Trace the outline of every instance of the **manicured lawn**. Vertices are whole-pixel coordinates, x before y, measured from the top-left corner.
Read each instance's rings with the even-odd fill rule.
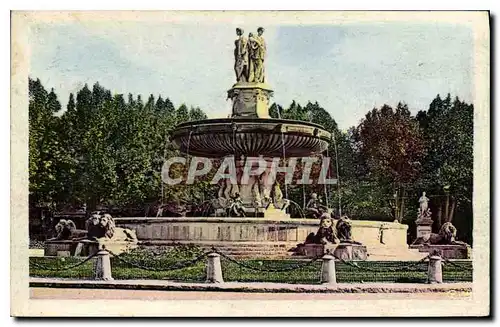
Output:
[[[375,282],[424,283],[427,278],[427,263],[383,261],[368,261],[364,262],[357,262],[358,268],[345,263],[336,262],[336,271],[337,281],[343,283]],[[164,279],[189,282],[203,282],[205,278],[205,258],[190,266],[175,270],[162,270],[184,261],[188,261],[196,256],[187,259],[169,258],[159,256],[155,258],[135,257],[126,257],[129,262],[159,271],[146,270],[134,267],[115,258],[111,258],[112,274],[115,279]],[[257,271],[242,267],[237,264],[223,258],[221,259],[224,281],[257,282],[270,282],[316,284],[320,281],[321,261],[317,261],[309,265],[288,272],[269,272]],[[95,258],[79,266],[69,270],[58,270],[84,261],[80,258],[70,257],[63,258],[47,257],[31,257],[30,262],[30,276],[87,279],[93,278],[93,267]],[[472,282],[472,263],[468,261],[456,261],[455,265],[445,264],[443,268],[443,278],[445,282]],[[244,264],[261,269],[285,269],[302,265],[305,261],[295,260],[241,260]]]

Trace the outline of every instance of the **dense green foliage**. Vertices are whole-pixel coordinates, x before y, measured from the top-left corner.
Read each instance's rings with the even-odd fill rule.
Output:
[[[90,210],[102,205],[121,207],[134,206],[144,207],[149,203],[161,202],[161,197],[166,200],[189,199],[196,191],[196,185],[188,191],[185,187],[169,188],[161,184],[161,169],[164,158],[179,155],[169,142],[169,133],[176,124],[190,120],[203,119],[207,117],[200,108],[188,108],[182,104],[177,110],[168,98],[164,100],[160,95],[156,100],[152,94],[144,104],[140,96],[134,97],[129,95],[127,101],[122,94],[113,94],[96,83],[91,90],[85,85],[77,94],[75,98],[71,93],[66,110],[62,111],[54,91],[47,93],[39,81],[30,80],[30,132],[29,139],[30,205],[35,206],[43,205],[58,209],[66,205],[77,207],[85,203]]]
[[[161,185],[161,167],[165,158],[180,155],[169,140],[170,133],[177,123],[207,118],[201,108],[189,108],[184,103],[176,108],[168,98],[150,96],[145,102],[140,96],[116,94],[96,83],[91,89],[86,85],[75,94],[71,94],[64,111],[54,90],[47,92],[39,80],[29,79],[29,158],[30,204],[32,208],[43,206],[59,210],[66,206],[78,207],[85,203],[90,210],[100,206],[138,209],[138,215],[155,215],[148,207],[163,202],[181,202],[199,204],[214,197],[216,187],[203,180],[193,186],[181,184],[175,186]],[[329,112],[334,112],[312,101],[303,106],[293,101],[287,108],[275,103],[270,108],[271,117],[309,121],[320,124],[335,137],[326,153],[318,156],[331,156],[330,176],[339,178],[339,185],[289,185],[283,189],[285,194],[293,202],[290,209],[297,218],[311,192],[317,192],[324,202],[355,219],[397,220],[412,225],[417,215],[418,199],[422,191],[427,191],[432,211],[437,220],[434,229],[439,229],[441,223],[451,221],[458,227],[460,239],[472,243],[473,105],[447,96],[444,100],[438,95],[426,110],[422,110],[414,116],[406,105],[400,102],[395,109],[386,105],[369,111],[359,124],[346,131],[340,130]]]

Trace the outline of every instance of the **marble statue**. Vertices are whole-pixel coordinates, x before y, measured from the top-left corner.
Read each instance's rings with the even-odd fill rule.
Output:
[[[314,219],[315,218],[320,218],[324,211],[325,211],[326,207],[321,204],[316,193],[312,193],[310,199],[307,204],[305,209],[306,215],[312,215]]]
[[[235,60],[235,64],[234,68],[237,82],[247,82],[248,80],[249,69],[248,46],[248,42],[247,38],[243,36],[244,31],[240,28],[236,28],[236,33],[238,37],[235,41],[235,48],[234,52]]]
[[[264,83],[265,79],[264,61],[266,54],[266,46],[265,41],[262,35],[264,32],[264,28],[260,27],[258,29],[258,35],[254,37],[253,33],[250,33],[248,39],[249,68],[249,77],[247,81],[257,83]]]
[[[423,192],[421,197],[419,199],[419,209],[418,214],[419,212],[419,217],[425,218],[429,218],[430,220],[430,210],[428,206],[429,198],[426,197],[426,192]]]

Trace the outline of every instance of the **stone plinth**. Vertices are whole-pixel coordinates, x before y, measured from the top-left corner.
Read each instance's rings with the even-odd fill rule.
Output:
[[[297,248],[297,254],[303,256],[312,258],[324,255],[325,254],[333,254],[337,258],[344,260],[366,260],[368,256],[367,247],[363,245],[347,243],[341,243],[339,244],[308,244],[302,245]]]
[[[419,250],[419,252],[423,252],[432,254],[436,252],[443,258],[448,259],[471,259],[471,247],[468,245],[457,244],[447,245],[434,245],[422,244],[420,245],[414,245],[410,246],[410,248]]]
[[[262,83],[251,83],[239,82],[232,87],[228,92],[228,98],[233,100],[232,117],[266,118],[270,118],[268,110],[270,97],[272,96],[273,92],[269,85]]]
[[[89,240],[78,241],[68,240],[60,240],[58,241],[46,241],[44,247],[44,256],[57,256],[58,252],[67,251],[71,256],[78,255],[87,256],[97,251],[97,243]],[[95,249],[92,253],[92,246],[95,243]]]
[[[417,238],[423,237],[432,233],[432,228],[433,220],[429,218],[420,218],[415,221],[415,222],[417,226],[416,230],[417,232]]]
[[[46,241],[44,245],[44,256],[57,256],[57,253],[61,251],[68,251],[73,254],[76,247],[76,245],[73,241],[69,240],[70,241]]]
[[[102,245],[104,245],[106,249],[118,255],[123,252],[131,250],[137,246],[137,244],[121,241],[112,241],[114,242],[106,241],[100,242],[88,240],[75,241],[71,240],[63,240],[59,241],[45,241],[44,256],[60,256],[61,253],[66,252],[71,256],[88,256],[97,252]]]

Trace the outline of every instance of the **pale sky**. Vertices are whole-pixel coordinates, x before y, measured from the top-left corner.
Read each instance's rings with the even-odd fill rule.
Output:
[[[413,113],[427,109],[429,104],[438,93],[443,96],[449,93],[471,103],[473,96],[473,46],[472,31],[466,27],[441,23],[405,23],[387,22],[343,25],[304,25],[264,26],[268,52],[265,65],[267,82],[275,89],[274,101],[287,108],[293,99],[304,106],[309,101],[316,101],[330,113],[342,130],[357,125],[369,109],[387,104],[394,106],[400,101],[407,103]],[[76,92],[87,82],[90,87],[96,82],[116,93],[141,94],[144,101],[152,94],[170,98],[176,107],[183,103],[201,108],[212,118],[229,116],[231,109],[230,101],[226,101],[227,90],[235,83],[233,68],[233,52],[236,26],[242,27],[246,34],[256,32],[257,26],[223,24],[134,22],[66,22],[58,24],[39,24],[33,27],[30,39],[31,51],[30,77],[39,78],[47,89],[54,88],[65,109],[70,92]]]

